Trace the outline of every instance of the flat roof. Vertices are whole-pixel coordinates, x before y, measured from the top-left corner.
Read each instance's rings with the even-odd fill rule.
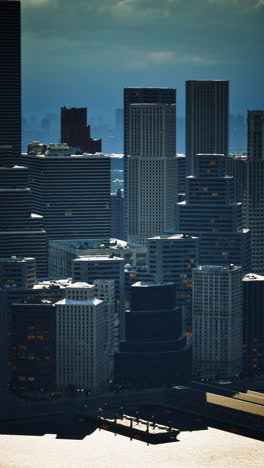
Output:
[[[55,306],[60,305],[85,305],[96,306],[102,303],[103,303],[103,301],[99,299],[95,298],[93,299],[81,300],[63,299],[55,303]]]
[[[92,255],[89,255],[85,256],[81,256],[73,260],[73,262],[84,261],[92,262],[99,261],[103,262],[116,261],[124,262],[124,259],[119,257],[104,256]]]
[[[243,278],[243,281],[264,281],[264,277],[263,275],[259,275],[255,273],[250,273],[246,274]]]

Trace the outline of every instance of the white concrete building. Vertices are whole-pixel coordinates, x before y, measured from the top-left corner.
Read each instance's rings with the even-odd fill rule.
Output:
[[[176,120],[175,104],[168,103],[150,104],[139,103],[135,104],[131,103],[129,107],[129,138],[127,152],[127,198],[128,220],[128,241],[145,246],[147,238],[167,232],[174,232],[175,224],[175,205],[177,201],[177,188],[176,184],[177,176],[176,151],[175,145],[176,137]]]
[[[193,373],[197,376],[213,378],[218,377],[232,377],[241,371],[242,360],[242,270],[240,266],[229,265],[229,267],[217,266],[200,266],[193,270]]]
[[[103,301],[95,297],[96,286],[89,284],[80,282],[72,284],[65,289],[65,299],[59,301],[55,303],[56,311],[56,340],[57,388],[61,389],[72,383],[79,389],[88,388],[92,390],[96,390],[107,381],[107,356],[105,350],[106,346],[105,305]]]

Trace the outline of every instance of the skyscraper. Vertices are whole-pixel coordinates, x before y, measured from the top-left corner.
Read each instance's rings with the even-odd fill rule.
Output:
[[[248,147],[247,151],[249,156],[250,160],[258,159],[256,160],[264,159],[264,110],[252,110],[248,112],[248,121],[247,119],[248,127]]]
[[[188,161],[187,168],[187,175],[191,174],[191,159],[197,154],[201,153],[222,154],[227,155],[229,148],[229,81],[213,80],[204,81],[192,80],[186,82],[186,154]]]
[[[0,166],[5,165],[13,165],[16,161],[21,152],[21,59],[20,20],[20,1],[8,1],[0,0],[0,7],[0,79],[1,83],[0,90]]]
[[[128,205],[127,203],[128,191],[127,156],[131,154],[130,141],[131,132],[130,125],[130,104],[167,104],[176,105],[176,89],[172,88],[125,88],[124,91],[124,209],[124,237],[127,238],[128,226]],[[174,129],[175,133],[174,138],[174,153],[176,152],[175,148],[176,140],[176,133],[175,122],[174,124]],[[176,119],[175,115],[174,119]]]
[[[264,296],[264,276],[250,273],[244,276],[242,283],[243,285],[243,370],[246,375],[253,375],[259,372],[264,372],[264,316],[263,312]]]
[[[93,155],[86,154],[80,155],[71,155],[68,145],[56,144],[49,145],[45,154],[35,154],[23,155],[22,160],[24,164],[29,166],[34,212],[44,216],[44,225],[47,232],[48,239],[87,239],[106,238],[110,237],[111,214],[110,209],[110,158],[101,153]]]
[[[186,200],[177,204],[176,228],[177,232],[193,235],[199,237],[199,259],[200,265],[227,265],[231,263],[242,266],[246,274],[250,269],[250,235],[249,230],[243,229],[242,220],[242,211],[241,202],[234,202],[234,186],[233,177],[226,175],[225,158],[223,154],[197,154],[194,159],[193,175],[186,178]]]
[[[102,300],[95,298],[95,286],[81,282],[76,282],[66,288],[66,298],[55,303],[56,311],[56,348],[57,386],[60,390],[68,385],[73,384],[78,388],[95,390],[107,380],[109,368],[106,363],[108,357],[105,351],[105,347],[107,340],[105,332],[106,328],[105,323],[106,316],[105,309],[106,306]]]
[[[264,273],[264,110],[248,111],[248,158],[246,162],[246,187],[245,222],[247,227],[251,229],[251,252],[252,260],[251,271],[263,275]]]
[[[87,108],[79,108],[61,107],[61,143],[67,143],[70,147],[78,149],[82,153],[89,153],[93,154],[97,152],[101,152],[102,148],[102,144],[101,139],[92,139],[90,135],[90,126],[87,126]]]
[[[134,102],[130,101],[125,118],[125,126],[128,121],[128,133],[125,143],[127,152],[126,157],[126,169],[127,185],[126,183],[128,226],[128,240],[135,243],[145,244],[148,237],[174,231],[175,225],[174,211],[177,200],[177,189],[175,181],[177,177],[176,156],[176,109],[168,89],[164,95],[160,89],[151,89],[152,93],[155,97],[154,102]]]
[[[195,375],[206,377],[231,377],[239,373],[242,369],[242,267],[233,265],[227,266],[210,266],[204,265],[193,270],[193,370]]]
[[[47,243],[46,234],[43,228],[43,221],[41,216],[37,216],[31,213],[31,191],[28,184],[28,168],[17,165],[20,157],[21,149],[21,60],[20,51],[21,47],[20,30],[20,1],[1,1],[0,6],[0,101],[0,232],[0,257],[35,257],[37,262],[37,277],[45,277],[47,273]]]

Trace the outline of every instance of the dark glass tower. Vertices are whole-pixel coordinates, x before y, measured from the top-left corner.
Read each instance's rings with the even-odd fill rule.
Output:
[[[71,147],[75,148],[79,148],[82,153],[89,153],[93,154],[97,152],[101,152],[102,148],[102,144],[101,139],[92,139],[90,135],[90,126],[87,126],[87,108],[79,108],[61,107],[61,143],[67,143]]]
[[[1,84],[0,89],[0,165],[12,165],[16,160],[21,151],[21,56],[20,51],[21,47],[20,34],[20,1],[4,1],[0,0],[0,80]]]
[[[21,147],[21,91],[20,16],[20,1],[4,1],[0,0],[0,130],[0,257],[7,257],[15,255],[19,257],[35,257],[37,262],[37,277],[43,277],[47,276],[47,241],[45,232],[42,228],[42,216],[31,215],[31,191],[28,185],[28,168],[17,165],[20,157]]]
[[[229,144],[229,82],[221,80],[192,80],[186,82],[186,145],[187,167],[187,176],[190,172],[192,158],[197,154],[203,153],[228,154]]]
[[[115,378],[117,382],[150,386],[159,386],[170,383],[187,383],[191,377],[191,346],[187,342],[186,337],[182,332],[182,316],[180,308],[176,307],[176,292],[174,283],[154,283],[138,282],[131,286],[131,311],[126,311],[126,341],[120,342],[120,352],[115,355]]]

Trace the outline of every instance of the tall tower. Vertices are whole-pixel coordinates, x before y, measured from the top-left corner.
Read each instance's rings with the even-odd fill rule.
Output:
[[[200,252],[199,259],[200,265],[227,265],[231,263],[242,266],[245,273],[250,271],[250,243],[249,230],[243,229],[242,220],[242,209],[241,202],[234,202],[234,186],[233,177],[226,175],[225,162],[225,158],[223,154],[197,154],[194,159],[194,175],[186,177],[186,200],[178,203],[176,211],[176,228],[177,232],[198,236],[200,245],[199,252]]]
[[[131,151],[129,142],[130,136],[130,104],[167,104],[176,105],[176,89],[172,88],[125,88],[124,91],[124,238],[127,239],[128,225],[128,200],[127,202],[128,191],[127,157]],[[175,130],[175,143],[176,141],[176,133],[175,122],[174,126]]]
[[[128,132],[125,144],[127,152],[126,156],[127,182],[126,188],[128,217],[128,240],[134,243],[145,244],[148,237],[174,231],[175,223],[175,205],[177,201],[176,172],[176,107],[171,97],[166,101],[160,89],[152,89],[152,94],[158,93],[153,102],[130,102],[127,112],[125,126],[128,122]],[[167,98],[169,89],[164,91]],[[161,102],[160,96],[164,98]]]
[[[90,135],[90,126],[87,126],[87,108],[79,108],[61,107],[61,143],[67,143],[70,147],[78,149],[83,153],[85,152],[93,154],[97,152],[101,152],[102,146],[101,139],[92,139]]]
[[[18,164],[21,151],[21,61],[20,46],[21,42],[20,35],[20,1],[4,1],[0,0],[0,130],[0,257],[16,256],[21,257],[35,257],[37,261],[37,277],[45,277],[47,273],[47,241],[45,232],[42,228],[42,217],[31,214],[31,191],[28,185],[28,168]]]
[[[21,52],[20,25],[20,1],[6,1],[0,0],[0,79],[1,83],[0,90],[0,165],[12,165],[17,159],[21,152]]]
[[[245,218],[246,226],[251,229],[251,250],[252,260],[251,271],[263,275],[264,273],[264,110],[254,110],[248,112],[248,158],[246,162],[247,166],[246,173],[246,189]]]
[[[242,368],[242,316],[241,312],[242,306],[242,270],[240,266],[212,266],[204,265],[193,270],[193,368],[194,374],[203,377],[231,377],[239,373]]]
[[[193,158],[196,154],[203,153],[228,154],[229,142],[229,81],[216,80],[200,81],[196,80],[186,81],[186,156],[188,157],[187,172],[188,176],[191,172],[191,163],[190,158]]]
[[[261,159],[264,160],[264,110],[253,110],[248,112],[248,121],[247,119],[248,127],[248,157],[252,160],[256,159],[259,160]]]

